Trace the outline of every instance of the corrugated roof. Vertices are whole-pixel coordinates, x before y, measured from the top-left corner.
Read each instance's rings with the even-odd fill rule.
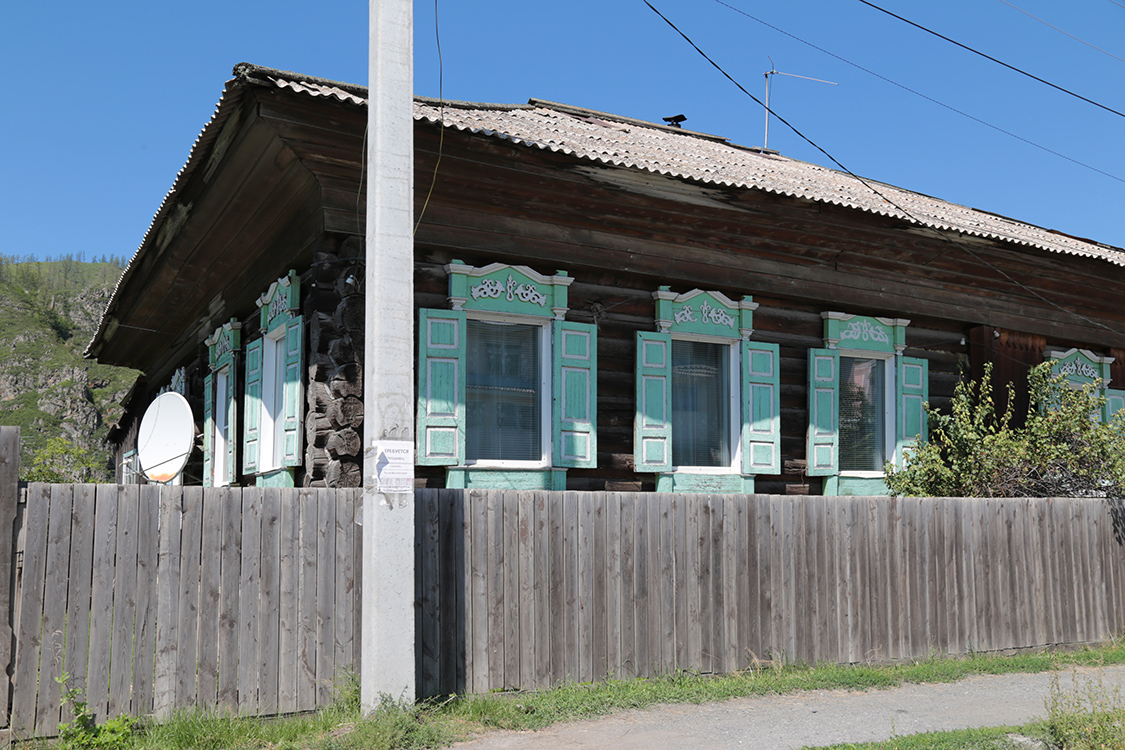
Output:
[[[415,98],[414,119],[602,163],[716,185],[761,190],[898,218],[929,229],[1007,241],[1052,252],[1089,257],[1125,267],[1125,250],[1081,239],[1018,221],[870,180],[865,183],[844,172],[732,144],[725,138],[532,98],[528,104],[487,104]],[[243,85],[267,85],[314,97],[324,97],[355,106],[366,106],[366,87],[240,63],[234,70],[235,78],[228,82],[210,122],[206,124],[110,299],[106,312],[111,310],[119,294],[189,176],[199,167]],[[104,333],[105,317],[86,354]]]
[[[860,180],[845,172],[732,144],[727,139],[572,106],[532,99],[528,105],[503,105],[434,100],[418,97],[415,102],[415,118],[444,126],[608,164],[718,185],[754,189],[846,207],[901,219],[929,229],[1007,241],[1049,251],[1101,259],[1125,267],[1125,250],[1094,242],[864,178]],[[293,80],[282,75],[265,75],[277,86],[317,96],[332,96],[342,101],[365,105],[364,89],[313,79]]]

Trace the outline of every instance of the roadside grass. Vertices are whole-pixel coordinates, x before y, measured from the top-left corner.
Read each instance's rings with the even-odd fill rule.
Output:
[[[240,718],[186,711],[161,722],[142,724],[125,740],[106,746],[93,741],[55,744],[51,747],[96,747],[111,750],[324,750],[437,748],[494,729],[537,730],[559,722],[593,718],[621,710],[645,708],[659,703],[703,703],[748,696],[782,694],[805,690],[889,688],[906,683],[952,682],[971,675],[1043,672],[1074,667],[1125,664],[1125,639],[1101,647],[1068,652],[1018,654],[1009,656],[977,654],[964,658],[938,656],[896,665],[788,665],[757,661],[753,667],[738,673],[716,676],[683,671],[661,677],[625,680],[609,679],[583,684],[566,684],[546,691],[507,692],[429,700],[416,705],[387,701],[381,709],[365,717],[361,711],[358,681],[353,674],[338,681],[336,702],[319,712],[271,719]],[[903,737],[892,741],[922,744],[887,744],[853,747],[890,748],[1007,748],[1006,731],[997,729],[966,734],[964,740],[939,737],[924,740]],[[1059,696],[1060,716],[1082,712]],[[1019,729],[1023,733],[1038,731],[1033,727]]]
[[[1052,676],[1049,694],[1045,701],[1048,716],[1045,720],[1014,727],[982,728],[918,734],[896,737],[884,742],[835,744],[818,750],[916,750],[933,748],[943,750],[1005,750],[1012,748],[1042,747],[1069,750],[1125,750],[1125,702],[1117,686],[1109,689],[1099,677],[1083,678],[1075,672],[1069,686],[1061,685],[1058,673]]]

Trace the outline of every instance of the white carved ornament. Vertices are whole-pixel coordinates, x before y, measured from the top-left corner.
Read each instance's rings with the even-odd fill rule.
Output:
[[[1061,364],[1058,369],[1059,373],[1064,376],[1075,375],[1095,379],[1100,378],[1100,373],[1093,366],[1088,363],[1077,360],[1074,360]]]
[[[269,320],[272,320],[289,309],[287,289],[283,289],[279,286],[273,298],[270,302],[267,315]]]
[[[511,274],[509,274],[505,285],[494,279],[483,279],[481,283],[470,288],[470,293],[474,300],[485,298],[497,299],[505,295],[508,302],[513,302],[515,299],[545,307],[547,303],[547,297],[532,284],[518,284]]]
[[[713,307],[703,300],[699,307],[699,312],[703,317],[703,321],[734,328],[736,319],[721,308]],[[684,305],[679,312],[675,313],[674,317],[677,324],[682,324],[686,322],[699,322],[691,305]]]
[[[873,342],[890,345],[890,341],[885,329],[875,326],[869,320],[856,320],[851,323],[849,327],[841,332],[841,340],[853,340],[865,342]]]

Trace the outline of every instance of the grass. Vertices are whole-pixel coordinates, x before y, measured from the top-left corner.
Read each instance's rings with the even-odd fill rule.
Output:
[[[411,705],[389,702],[369,717],[361,714],[358,681],[352,676],[341,681],[335,703],[318,713],[272,719],[245,719],[192,712],[180,713],[163,722],[140,727],[127,743],[108,748],[151,750],[320,750],[437,748],[493,729],[538,730],[558,722],[593,718],[622,710],[643,708],[662,703],[701,703],[755,695],[774,695],[813,689],[851,689],[888,688],[907,683],[951,682],[972,675],[1057,671],[1071,667],[1125,664],[1125,640],[1104,647],[1067,652],[1010,655],[974,655],[967,658],[935,657],[899,665],[805,666],[760,663],[754,668],[721,677],[682,672],[654,679],[606,680],[585,684],[567,684],[550,690],[453,697]],[[1013,731],[1043,739],[1056,736],[1064,729],[1080,736],[1109,706],[1120,705],[1120,697],[1091,689],[1073,697],[1056,690],[1057,717],[1043,725],[958,732],[897,738],[886,744],[838,746],[877,748],[998,748],[1019,747],[1006,736]],[[1114,732],[1125,726],[1125,707],[1107,721]],[[1088,720],[1066,723],[1075,714]],[[1067,744],[1073,748],[1100,747],[1096,745]]]

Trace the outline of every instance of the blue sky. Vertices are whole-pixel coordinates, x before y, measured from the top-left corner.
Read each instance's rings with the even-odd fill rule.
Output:
[[[104,3],[7,3],[0,63],[7,91],[0,126],[0,253],[25,257],[132,255],[216,103],[234,64],[243,61],[356,83],[367,83],[367,4],[363,2],[227,2],[157,3],[108,0]],[[850,170],[866,177],[1120,247],[1125,245],[1125,118],[1044,86],[919,31],[854,0],[723,0],[737,11],[715,0],[650,0],[734,78],[761,100],[771,59],[779,71],[834,81],[837,87],[783,76],[772,79],[771,107]],[[763,109],[731,84],[640,0],[540,0],[536,2],[438,0],[442,92],[447,99],[522,103],[532,96],[654,121],[683,112],[689,128],[725,136],[742,145],[763,144]],[[938,3],[881,0],[881,6],[1107,107],[1125,110],[1125,0],[948,0]],[[415,4],[415,91],[432,97],[440,92],[433,1]],[[774,120],[769,145],[789,156],[831,166],[828,158]],[[906,87],[973,117],[964,116],[901,88]]]

